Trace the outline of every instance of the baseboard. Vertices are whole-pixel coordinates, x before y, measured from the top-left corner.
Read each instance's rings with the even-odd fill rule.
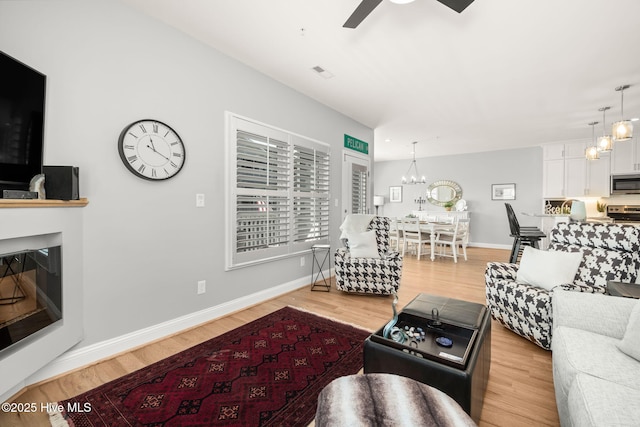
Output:
[[[305,277],[284,284],[230,301],[196,312],[111,339],[66,352],[26,379],[24,386],[34,384],[54,377],[153,341],[232,313],[305,286],[309,286],[309,277]],[[327,270],[324,274],[330,274]]]
[[[502,249],[511,250],[513,245],[505,244],[482,243],[480,243],[482,242],[469,242],[468,247],[476,247],[492,249]]]

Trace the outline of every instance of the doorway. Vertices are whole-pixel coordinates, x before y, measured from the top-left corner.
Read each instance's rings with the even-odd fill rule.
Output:
[[[366,214],[370,213],[370,204],[369,200],[370,184],[370,162],[368,157],[352,155],[345,152],[343,156],[343,182],[345,184],[343,188],[343,199],[342,203],[343,209],[343,219],[348,214]]]

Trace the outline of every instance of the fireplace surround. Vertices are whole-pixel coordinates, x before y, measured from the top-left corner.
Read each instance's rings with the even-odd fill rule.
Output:
[[[62,318],[12,344],[0,352],[0,401],[5,401],[31,383],[35,382],[39,371],[83,339],[83,207],[87,205],[87,200],[66,202],[60,201],[13,201],[0,199],[0,248],[0,254],[13,254],[45,248],[60,247],[60,271],[63,281],[59,296],[52,296],[52,300],[59,299],[60,311]],[[0,277],[3,270],[0,266]]]

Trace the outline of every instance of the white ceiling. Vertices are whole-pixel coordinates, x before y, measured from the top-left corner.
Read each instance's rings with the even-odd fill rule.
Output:
[[[417,141],[417,157],[506,149],[550,142],[591,139],[590,121],[603,121],[598,108],[608,105],[607,126],[620,117],[620,93],[614,90],[618,85],[631,84],[624,94],[625,118],[640,117],[640,0],[476,0],[460,15],[435,0],[419,0],[403,6],[384,0],[356,30],[341,27],[361,0],[121,0],[291,87],[374,129],[376,161],[411,158],[412,141]],[[311,70],[319,65],[335,76],[326,80]],[[596,134],[602,134],[602,123],[596,125]],[[640,122],[636,122],[636,131],[640,134]]]

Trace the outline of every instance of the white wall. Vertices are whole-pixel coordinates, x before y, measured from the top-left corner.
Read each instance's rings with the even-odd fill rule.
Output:
[[[225,273],[223,248],[224,142],[224,110],[228,110],[332,145],[332,199],[341,199],[340,162],[344,133],[373,143],[373,131],[190,38],[119,3],[101,0],[22,1],[0,2],[0,49],[48,75],[45,133],[45,163],[80,166],[82,196],[91,201],[84,211],[84,316],[85,338],[79,348],[309,276],[311,258],[308,254],[303,268],[298,257]],[[187,162],[178,176],[165,182],[148,182],[132,176],[120,161],[116,144],[119,133],[129,123],[142,118],[155,118],[172,126],[186,142]],[[337,243],[340,208],[332,204],[332,239]],[[195,208],[195,193],[206,194],[206,208]],[[196,281],[207,280],[207,294],[196,295]]]
[[[445,179],[455,181],[462,187],[463,197],[467,202],[471,220],[471,244],[500,247],[512,244],[513,239],[509,237],[509,230],[504,201],[491,200],[491,184],[516,183],[516,200],[509,201],[517,212],[542,212],[542,151],[540,147],[529,148],[448,156],[430,157],[417,159],[418,171],[427,177],[427,184],[403,185],[403,203],[389,203],[389,186],[400,185],[402,175],[406,173],[410,160],[397,161],[375,162],[374,195],[385,195],[385,205],[379,209],[379,214],[393,217],[405,216],[413,210],[418,210],[419,206],[413,201],[420,196],[425,198],[428,185],[435,181]],[[521,225],[539,225],[539,220],[518,215]],[[442,210],[444,209],[427,203],[422,206],[422,210]]]

